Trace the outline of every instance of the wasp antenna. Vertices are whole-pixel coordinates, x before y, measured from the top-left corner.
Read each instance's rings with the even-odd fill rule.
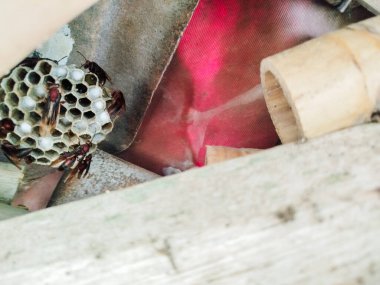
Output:
[[[68,57],[69,56],[65,56],[63,57],[57,61],[58,63],[62,60]]]
[[[87,62],[87,59],[81,52],[77,51],[77,53],[79,53]]]

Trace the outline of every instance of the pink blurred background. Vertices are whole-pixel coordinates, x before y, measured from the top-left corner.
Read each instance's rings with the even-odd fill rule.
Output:
[[[260,85],[259,70],[261,59],[352,22],[368,17],[369,13],[362,8],[358,8],[349,13],[342,15],[322,1],[302,0],[201,0],[155,95],[136,140],[130,149],[120,155],[125,159],[162,175],[163,169],[170,166],[183,170],[196,166],[204,166],[205,146],[211,145],[252,148],[270,148],[279,142],[266,108]]]

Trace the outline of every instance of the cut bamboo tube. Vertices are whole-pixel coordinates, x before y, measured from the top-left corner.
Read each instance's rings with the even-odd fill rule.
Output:
[[[233,159],[239,157],[245,156],[262,151],[261,149],[243,148],[236,148],[220,146],[211,146],[207,145],[206,148],[206,165],[209,165]]]
[[[312,40],[296,47],[264,59],[261,64],[261,77],[266,103],[280,139],[284,144],[304,138],[313,138],[337,130],[370,121],[371,114],[380,107],[380,17],[375,17],[368,20],[357,23],[340,30]]]

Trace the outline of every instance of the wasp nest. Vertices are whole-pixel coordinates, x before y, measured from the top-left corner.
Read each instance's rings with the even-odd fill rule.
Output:
[[[71,151],[75,145],[91,141],[92,145],[89,154],[96,150],[96,144],[103,140],[113,128],[113,124],[106,107],[111,103],[111,99],[106,90],[99,85],[99,81],[96,75],[79,69],[73,65],[62,66],[51,60],[39,60],[35,67],[19,66],[13,69],[9,75],[1,79],[0,86],[0,120],[7,118],[11,119],[15,125],[13,131],[8,133],[5,139],[18,148],[32,148],[30,160],[36,164],[49,165],[58,158],[64,152]],[[41,130],[41,121],[49,93],[49,86],[52,82],[58,84],[61,95],[61,105],[57,120],[56,126],[45,134]]]

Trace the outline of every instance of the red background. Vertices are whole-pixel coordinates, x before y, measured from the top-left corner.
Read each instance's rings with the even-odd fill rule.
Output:
[[[120,155],[127,160],[162,175],[164,168],[170,166],[183,170],[204,164],[205,145],[219,145],[237,147],[266,148],[274,146],[278,140],[266,108],[260,85],[259,68],[261,59],[337,28],[351,22],[369,16],[361,7],[343,16],[322,1],[298,0],[271,1],[267,0],[201,0],[185,32],[171,63],[166,72],[145,118],[136,140],[130,149]]]

